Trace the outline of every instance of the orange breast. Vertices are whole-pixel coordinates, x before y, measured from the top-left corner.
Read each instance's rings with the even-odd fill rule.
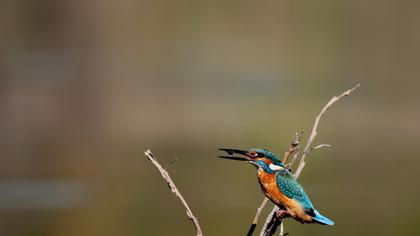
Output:
[[[263,171],[258,171],[258,176],[259,182],[264,193],[267,198],[268,198],[277,205],[286,209],[290,213],[292,217],[302,222],[311,222],[312,220],[310,216],[306,214],[306,213],[300,204],[295,200],[289,198],[282,193],[279,189],[276,182],[274,173],[270,174],[266,173]]]
[[[291,199],[284,195],[279,189],[276,182],[274,173],[270,174],[266,173],[263,171],[259,171],[258,174],[259,182],[264,193],[268,198],[278,205],[285,206],[290,205]]]

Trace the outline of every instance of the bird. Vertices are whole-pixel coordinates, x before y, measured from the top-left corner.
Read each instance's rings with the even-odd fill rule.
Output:
[[[223,148],[218,149],[225,152],[229,155],[219,156],[221,158],[248,162],[256,167],[258,180],[264,195],[280,208],[276,215],[281,218],[291,217],[303,224],[306,223],[315,223],[323,225],[334,225],[334,222],[328,218],[322,215],[316,210],[307,194],[300,183],[296,180],[291,172],[284,165],[277,155],[266,149],[258,148],[254,148],[247,151],[235,149]]]

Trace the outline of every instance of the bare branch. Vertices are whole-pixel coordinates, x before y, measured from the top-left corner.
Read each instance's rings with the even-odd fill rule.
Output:
[[[285,235],[284,232],[284,222],[282,221],[280,225],[280,230],[279,234],[280,236],[284,236]]]
[[[277,205],[275,205],[272,210],[269,214],[260,233],[260,236],[266,236],[271,235],[273,225],[276,221],[277,219],[276,215],[279,208]]]
[[[187,203],[181,194],[172,180],[169,174],[159,163],[150,150],[145,151],[145,155],[156,167],[160,172],[165,181],[167,182],[169,187],[176,197],[178,197],[186,209],[186,212],[188,217],[193,223],[195,227],[197,236],[202,236],[202,232],[197,217],[194,216],[192,212]]]
[[[298,150],[299,146],[299,144],[301,136],[302,135],[297,132],[296,131],[294,139],[292,140],[291,145],[288,151],[287,152],[286,151],[282,160],[282,163],[285,164],[290,156],[294,154]]]
[[[289,163],[286,164],[285,167],[290,170],[291,170],[293,166],[299,155],[299,149],[298,149]]]
[[[295,134],[295,138],[292,144],[292,146],[294,141],[296,144],[296,146],[293,153],[291,153],[290,152],[290,157],[293,154],[293,156],[290,162],[286,164],[287,158],[286,161],[282,161],[287,169],[291,169],[292,168],[294,163],[298,157],[299,155],[300,143],[301,137],[302,139],[303,133],[304,131],[299,132],[301,133],[296,132]],[[282,159],[284,160],[284,158]]]
[[[331,147],[331,145],[329,144],[322,144],[318,145],[314,147],[311,148],[309,152],[312,151],[326,147]]]
[[[342,98],[348,96],[360,86],[360,84],[355,85],[352,89],[347,90],[341,94],[337,96],[335,96],[325,105],[321,111],[316,117],[313,128],[303,152],[302,153],[299,165],[294,175],[296,179],[300,175],[302,170],[306,164],[305,159],[307,154],[310,149],[311,145],[315,138],[317,134],[317,129],[321,118],[328,109],[336,102]]]
[[[260,217],[262,212],[269,200],[266,196],[260,205],[257,209],[257,211],[249,230],[247,234],[247,236],[251,236],[255,230],[256,227],[258,223],[258,221]]]

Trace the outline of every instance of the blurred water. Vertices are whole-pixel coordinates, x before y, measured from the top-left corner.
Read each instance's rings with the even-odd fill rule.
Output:
[[[74,183],[67,181],[43,181],[22,180],[18,181],[9,181],[0,183],[0,209],[51,209],[74,208],[78,208],[82,207],[82,203],[86,197],[82,190],[80,184]]]

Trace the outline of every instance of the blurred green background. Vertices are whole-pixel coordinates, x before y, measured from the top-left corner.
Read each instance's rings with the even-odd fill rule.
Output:
[[[86,236],[145,235],[194,235],[194,230],[178,200],[171,193],[155,168],[145,158],[143,152],[150,148],[163,165],[168,165],[176,156],[178,160],[169,167],[170,173],[200,221],[205,235],[244,235],[263,197],[255,176],[255,168],[246,164],[217,159],[219,147],[247,148],[264,147],[281,154],[287,149],[295,131],[305,130],[309,134],[315,116],[332,96],[361,83],[360,89],[334,106],[321,122],[315,144],[328,143],[333,147],[312,153],[300,179],[319,211],[336,222],[336,226],[302,225],[289,219],[285,221],[286,232],[297,235],[420,235],[420,193],[419,185],[420,95],[420,4],[416,1],[230,1],[40,0],[1,0],[0,11],[0,234],[9,236],[32,235]]]

